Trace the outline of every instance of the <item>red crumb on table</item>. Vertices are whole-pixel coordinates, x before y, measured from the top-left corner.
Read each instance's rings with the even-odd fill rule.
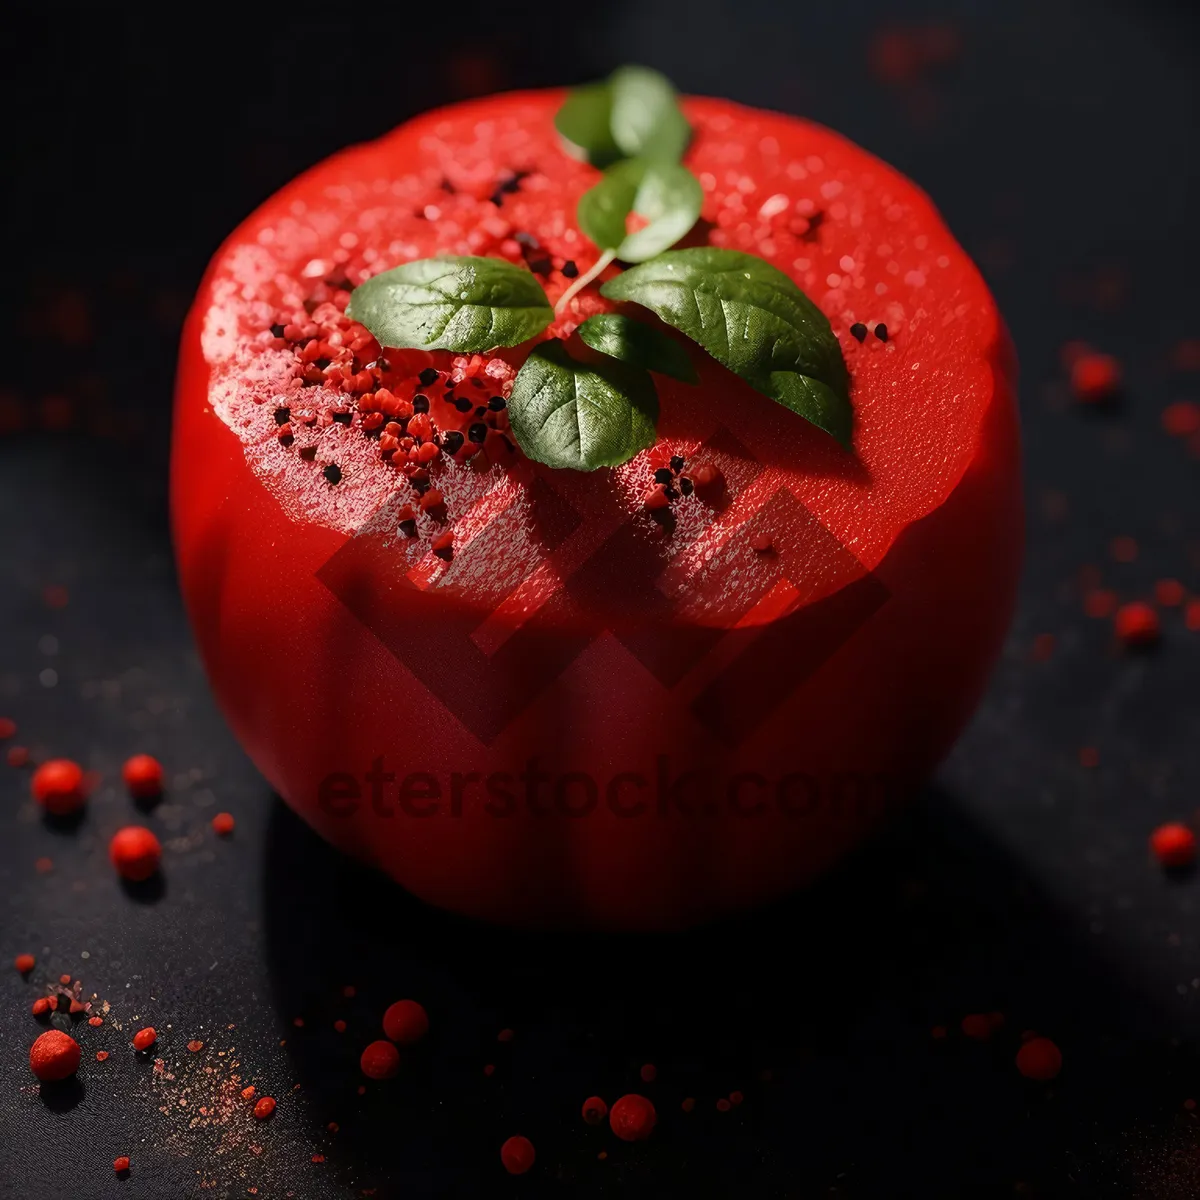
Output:
[[[256,1088],[252,1085],[243,1089],[241,1093],[242,1098],[246,1100],[252,1099],[256,1093]]]
[[[1196,858],[1196,836],[1189,827],[1180,823],[1166,823],[1155,829],[1150,837],[1151,850],[1162,866],[1169,868],[1179,868],[1191,865]]]
[[[398,1072],[400,1067],[400,1055],[394,1044],[385,1040],[378,1040],[369,1044],[363,1051],[360,1058],[360,1066],[363,1073],[369,1078],[380,1081],[393,1078]]]
[[[1200,405],[1192,401],[1178,401],[1169,405],[1161,414],[1162,427],[1170,435],[1176,437],[1188,437],[1200,431]]]
[[[649,1083],[655,1081],[657,1074],[657,1070],[654,1064],[647,1063],[640,1068],[640,1077],[643,1082]]]
[[[597,1125],[602,1123],[608,1114],[608,1108],[604,1100],[598,1096],[593,1096],[585,1100],[582,1107],[582,1115],[585,1122],[590,1125]]]
[[[126,826],[115,833],[110,843],[110,858],[120,877],[132,882],[143,882],[155,874],[161,864],[161,845],[153,832],[144,826]]]
[[[152,1027],[147,1027],[138,1031],[133,1037],[132,1042],[135,1049],[139,1051],[143,1051],[147,1049],[156,1042],[157,1036],[155,1029]]]
[[[1016,1056],[1016,1066],[1021,1075],[1029,1079],[1041,1082],[1047,1082],[1056,1078],[1062,1069],[1062,1053],[1055,1043],[1048,1038],[1036,1036],[1024,1042]]]
[[[271,1117],[276,1108],[276,1101],[270,1097],[263,1097],[254,1105],[253,1114],[256,1119],[261,1121]]]
[[[1079,762],[1082,767],[1090,769],[1098,767],[1100,758],[1098,748],[1087,746],[1079,749]]]
[[[333,1133],[339,1132],[340,1126],[336,1121],[330,1121],[327,1125],[328,1132]]]
[[[1072,391],[1076,399],[1083,403],[1097,403],[1113,397],[1120,388],[1121,380],[1120,365],[1113,356],[1088,351],[1075,358],[1070,368],[1070,378]]]
[[[49,998],[41,997],[34,1001],[31,1010],[32,1014],[36,1016],[40,1016],[51,1010],[52,1005]]]
[[[164,774],[161,764],[152,756],[145,754],[131,756],[124,764],[122,770],[122,777],[131,796],[141,799],[154,798],[162,793]]]
[[[70,974],[62,974],[59,978],[59,984],[65,987],[71,985],[72,981]]]
[[[1157,612],[1152,606],[1144,602],[1137,601],[1121,606],[1115,615],[1114,626],[1117,635],[1123,644],[1132,648],[1147,647],[1157,643],[1160,632],[1160,624]]]
[[[5,740],[14,736],[17,731],[17,725],[12,719],[5,717],[0,717],[0,740]]]
[[[89,1018],[88,1024],[92,1027],[100,1027],[103,1023],[103,1019],[99,1016],[93,1016]]]
[[[235,820],[231,813],[225,812],[221,812],[212,817],[211,826],[214,832],[219,836],[228,836],[234,831],[235,825]]]
[[[103,1062],[107,1060],[110,1052],[102,1050],[95,1053],[96,1062]]]
[[[529,1171],[534,1164],[536,1156],[535,1149],[529,1139],[522,1136],[509,1137],[503,1144],[500,1153],[501,1160],[506,1170],[512,1175],[520,1175]]]
[[[414,1000],[402,999],[392,1004],[385,1012],[383,1018],[383,1029],[388,1039],[402,1045],[412,1045],[425,1036],[429,1028],[429,1018],[423,1006]]]
[[[14,963],[15,968],[20,974],[25,975],[29,974],[34,968],[36,960],[32,954],[25,953],[15,956]]]
[[[656,1123],[656,1111],[653,1104],[646,1098],[638,1094],[628,1094],[617,1100],[612,1106],[609,1116],[610,1127],[615,1135],[625,1141],[639,1141],[649,1137]]]
[[[299,1028],[303,1028],[305,1023],[303,1017],[293,1017],[293,1023],[294,1027]]]
[[[51,1029],[41,1034],[34,1042],[29,1053],[29,1063],[34,1074],[41,1082],[56,1082],[67,1078],[75,1073],[80,1063],[81,1049],[73,1037],[59,1030]]]
[[[48,812],[58,817],[78,811],[85,802],[84,775],[81,767],[70,759],[52,759],[38,767],[31,779],[31,788],[34,799]]]
[[[12,746],[6,753],[6,760],[9,766],[16,768],[22,767],[28,764],[29,760],[29,753],[28,749],[22,746]]]
[[[999,1014],[989,1014],[977,1013],[967,1015],[962,1019],[961,1028],[964,1035],[975,1040],[988,1041],[1003,1024],[1003,1017]]]
[[[1160,606],[1169,608],[1178,607],[1183,604],[1186,594],[1184,586],[1177,579],[1160,579],[1155,585],[1155,599]]]
[[[204,1044],[203,1041],[197,1040],[192,1040],[187,1043],[187,1048],[189,1052],[196,1053],[203,1049]]]
[[[113,1160],[113,1168],[116,1173],[121,1174],[129,1171],[130,1167],[130,1158],[127,1156],[120,1156]]]

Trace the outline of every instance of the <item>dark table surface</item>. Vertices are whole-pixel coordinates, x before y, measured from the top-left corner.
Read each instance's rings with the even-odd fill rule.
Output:
[[[4,158],[6,371],[0,381],[0,706],[35,759],[68,754],[102,776],[82,824],[50,829],[28,799],[28,770],[0,766],[0,958],[36,953],[31,980],[0,969],[0,1193],[13,1196],[302,1197],[592,1194],[774,1196],[1198,1196],[1200,1124],[1184,1102],[1200,1094],[1200,878],[1169,878],[1148,859],[1147,833],[1162,820],[1193,817],[1200,796],[1200,635],[1167,610],[1158,654],[1116,654],[1109,622],[1085,617],[1078,579],[1089,564],[1125,599],[1169,576],[1200,592],[1195,452],[1160,428],[1161,409],[1200,390],[1171,356],[1181,339],[1199,337],[1198,27],[1186,5],[1065,0],[831,5],[631,1],[559,16],[529,4],[425,12],[417,28],[390,5],[345,12],[335,26],[277,6],[224,27],[205,17],[167,26],[112,14],[23,16],[8,32]],[[499,88],[586,80],[630,58],[662,67],[683,87],[804,114],[842,130],[925,185],[995,288],[1021,357],[1030,544],[1018,615],[983,708],[921,803],[822,886],[769,912],[684,936],[640,939],[533,936],[481,928],[425,909],[327,848],[268,791],[221,722],[193,650],[173,575],[165,510],[166,450],[176,337],[187,300],[217,242],[257,202],[307,164],[438,102]],[[31,1000],[62,971],[112,1006],[105,1026],[78,1028],[85,1055],[77,1088],[39,1093],[27,1069]],[[163,836],[169,867],[161,895],[124,892],[105,863],[107,836],[134,813],[118,782],[122,758],[144,749],[168,764],[168,795],[145,819]],[[359,1095],[356,1059],[385,1005],[402,994],[423,999],[434,1028],[392,1089]],[[1111,412],[1080,412],[1068,399],[1058,355],[1070,338],[1086,339],[1122,360],[1127,392]],[[583,1098],[642,1089],[659,1105],[660,1125],[648,1143],[628,1147],[578,1117]],[[1011,1063],[1025,1028],[1053,1036],[1066,1060],[1054,1086],[1030,1086]],[[496,1151],[515,1132],[537,1144],[536,1170],[510,1180]],[[281,1102],[268,1127],[247,1122],[237,1091],[249,1082]],[[965,1013],[1003,1011],[1006,1029],[988,1044],[958,1034]],[[131,1030],[157,1026],[162,1072],[128,1051]],[[916,44],[953,51],[910,74],[903,50]],[[237,815],[236,835],[218,844],[208,822],[219,809]],[[1111,539],[1136,538],[1136,561],[1113,562]],[[736,1088],[746,1100],[726,1114],[714,1102]],[[132,1176],[115,1180],[111,1161],[132,1154]],[[1055,638],[1048,658],[1031,652],[1041,634]]]

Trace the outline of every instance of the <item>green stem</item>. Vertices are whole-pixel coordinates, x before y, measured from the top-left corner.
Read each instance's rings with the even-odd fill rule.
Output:
[[[615,258],[615,250],[609,250],[604,251],[592,268],[577,278],[574,282],[560,297],[555,307],[556,314],[561,313],[572,298],[597,278]]]

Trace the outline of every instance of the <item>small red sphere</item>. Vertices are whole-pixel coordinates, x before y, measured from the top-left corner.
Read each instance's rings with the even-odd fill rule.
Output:
[[[657,1076],[657,1070],[655,1064],[647,1063],[642,1066],[639,1073],[643,1082],[650,1083],[655,1081]]]
[[[26,953],[17,955],[14,961],[14,965],[17,971],[22,974],[28,974],[34,969],[35,963],[35,959],[33,955]]]
[[[361,1071],[371,1079],[380,1081],[393,1078],[398,1072],[400,1067],[400,1055],[394,1044],[385,1040],[378,1040],[368,1045],[363,1051],[360,1060]]]
[[[1192,401],[1179,401],[1169,405],[1163,412],[1161,419],[1164,430],[1173,437],[1187,437],[1200,431],[1200,406]]]
[[[423,1006],[416,1001],[405,999],[393,1003],[385,1012],[383,1018],[383,1029],[388,1039],[402,1045],[411,1045],[422,1039],[429,1030],[429,1019]]]
[[[122,776],[128,790],[134,798],[144,799],[156,797],[161,794],[163,787],[164,771],[158,760],[148,754],[139,754],[127,759],[122,770]]]
[[[614,1134],[625,1141],[639,1141],[649,1137],[656,1123],[656,1112],[652,1103],[646,1098],[638,1094],[628,1094],[617,1100],[613,1105],[609,1115],[610,1126]]]
[[[1114,623],[1117,635],[1127,647],[1147,647],[1157,642],[1161,630],[1157,612],[1151,605],[1139,601],[1123,605],[1116,613]]]
[[[962,1019],[961,1028],[964,1035],[975,1040],[988,1040],[993,1034],[993,1024],[988,1014],[969,1014]]]
[[[274,1112],[276,1108],[276,1101],[270,1097],[263,1097],[257,1101],[254,1107],[253,1112],[254,1117],[259,1120],[264,1120],[270,1117]]]
[[[1041,1082],[1047,1082],[1056,1078],[1062,1069],[1062,1053],[1054,1042],[1044,1037],[1034,1037],[1023,1044],[1017,1053],[1016,1060],[1017,1069],[1024,1077]]]
[[[40,1035],[32,1045],[29,1055],[30,1068],[41,1082],[53,1082],[63,1080],[74,1074],[78,1068],[81,1058],[81,1050],[75,1039],[62,1031],[51,1029]]]
[[[85,802],[84,775],[81,767],[70,759],[53,759],[42,764],[32,776],[31,787],[34,798],[47,812],[57,816],[67,815],[80,809]]]
[[[162,853],[159,841],[152,831],[142,826],[127,826],[116,832],[110,843],[110,858],[119,875],[132,882],[141,882],[151,877],[159,869]]]
[[[1150,838],[1151,849],[1158,860],[1164,867],[1173,868],[1186,867],[1194,862],[1196,855],[1196,836],[1189,827],[1180,823],[1167,823],[1154,830]]]
[[[231,834],[235,827],[235,820],[233,816],[225,811],[217,814],[212,818],[211,825],[214,832],[220,836],[227,836]]]
[[[584,1121],[591,1125],[597,1125],[603,1122],[608,1114],[608,1109],[604,1100],[598,1096],[593,1096],[584,1101],[582,1108],[582,1113]]]
[[[146,1050],[156,1042],[157,1035],[155,1029],[151,1027],[147,1027],[137,1032],[132,1039],[132,1043],[136,1050],[141,1051]]]
[[[529,1171],[534,1164],[536,1156],[534,1147],[530,1140],[522,1136],[514,1136],[506,1140],[501,1148],[500,1154],[503,1165],[510,1174],[520,1175]]]
[[[1096,403],[1110,398],[1120,389],[1121,373],[1119,364],[1113,356],[1097,353],[1087,353],[1076,358],[1071,367],[1071,386],[1076,399],[1085,403]]]
[[[129,1171],[130,1167],[130,1158],[127,1156],[120,1156],[113,1160],[113,1168],[116,1173],[121,1174]]]

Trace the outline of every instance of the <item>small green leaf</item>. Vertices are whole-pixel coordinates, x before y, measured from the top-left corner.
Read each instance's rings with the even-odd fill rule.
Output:
[[[507,406],[512,433],[527,456],[552,467],[587,471],[622,464],[656,442],[657,394],[647,371],[612,360],[597,365],[583,364],[570,358],[562,341],[554,340],[536,346],[518,374]]]
[[[610,167],[602,180],[582,196],[578,204],[577,217],[581,230],[602,249],[613,249],[619,259],[629,262],[641,262],[662,252],[688,233],[698,217],[703,203],[703,191],[695,175],[677,163],[657,163],[642,159],[629,159]],[[642,216],[650,223],[632,233],[626,234],[626,219],[632,212]]]
[[[610,313],[592,315],[576,330],[582,341],[593,349],[629,364],[667,375],[690,384],[698,384],[698,377],[684,347],[658,329],[620,314]]]
[[[640,304],[698,343],[716,359],[761,392],[786,405],[847,444],[852,421],[848,376],[840,347],[825,316],[788,276],[756,256],[712,246],[668,251],[615,277],[601,288],[602,296]]]
[[[683,156],[691,137],[691,129],[679,106],[676,90],[663,75],[644,66],[620,67],[610,78],[612,99],[611,122],[612,137],[625,156],[646,158],[666,162],[678,162]]]
[[[573,89],[556,114],[555,126],[572,156],[602,168],[619,159],[622,153],[612,136],[612,91],[609,83],[605,81]]]
[[[416,260],[376,275],[354,290],[346,314],[366,326],[382,346],[471,353],[522,343],[543,330],[553,319],[553,310],[541,286],[533,274],[502,259],[468,256]]]

